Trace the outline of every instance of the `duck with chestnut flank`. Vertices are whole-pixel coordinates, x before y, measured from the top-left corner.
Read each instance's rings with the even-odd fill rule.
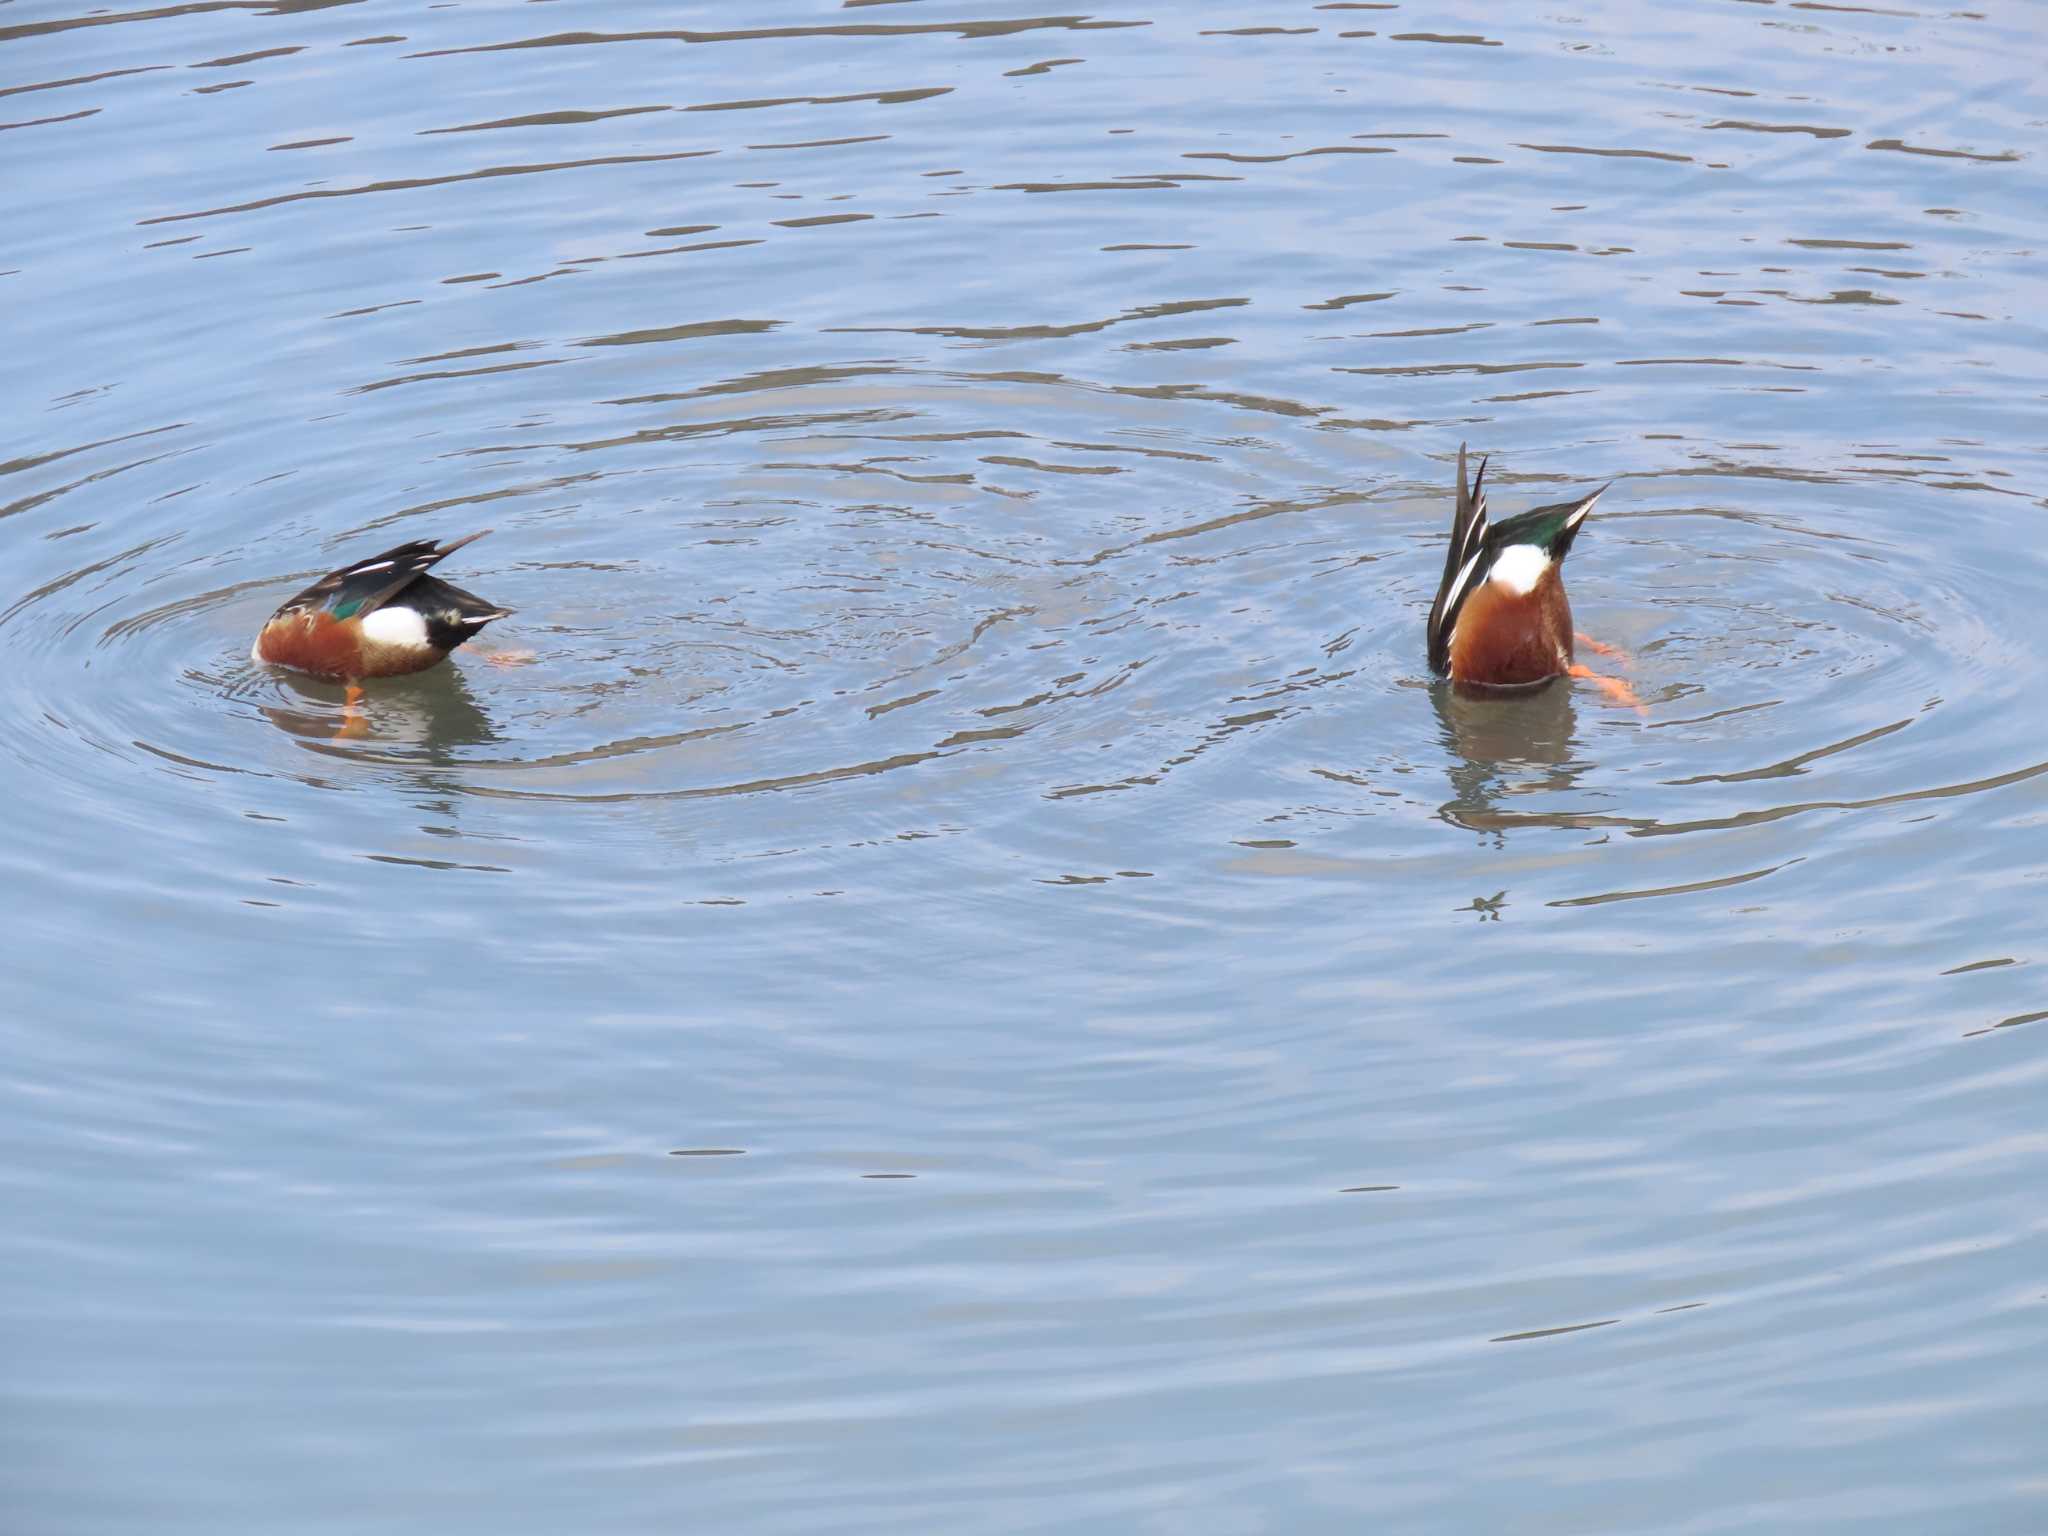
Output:
[[[1574,664],[1574,632],[1570,607],[1561,578],[1561,566],[1583,522],[1607,486],[1580,499],[1536,508],[1495,525],[1489,522],[1483,485],[1486,461],[1468,484],[1466,448],[1460,445],[1454,515],[1442,580],[1427,621],[1428,658],[1432,668],[1459,684],[1492,687],[1530,686],[1564,674],[1593,676]]]
[[[362,679],[410,674],[434,666],[488,624],[511,612],[428,574],[432,566],[489,531],[483,530],[440,545],[431,540],[411,541],[330,573],[283,604],[263,626],[252,647],[253,660],[348,684],[351,702],[359,696]]]

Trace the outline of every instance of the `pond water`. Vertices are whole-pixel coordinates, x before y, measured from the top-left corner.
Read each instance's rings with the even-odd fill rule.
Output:
[[[18,0],[0,7],[6,446],[0,452],[0,886],[6,893],[0,1479],[21,1532],[1146,1530],[2039,1531],[2048,1519],[2048,1216],[2044,548],[2043,13],[2035,6],[1206,4],[1042,16],[991,0],[773,0],[765,5],[193,3],[118,13]],[[1573,606],[1642,706],[1577,683],[1506,701],[1447,694],[1422,655],[1459,442],[1491,455],[1495,515],[1613,482],[1569,561]],[[342,735],[341,690],[252,666],[253,629],[317,573],[400,541],[488,528],[443,574],[518,612],[442,669],[372,686],[362,736]]]

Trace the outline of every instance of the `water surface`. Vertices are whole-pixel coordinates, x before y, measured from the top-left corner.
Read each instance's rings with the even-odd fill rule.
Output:
[[[1044,17],[994,4],[195,5],[94,14],[20,0],[0,8],[7,422],[0,486],[0,887],[8,891],[0,1476],[25,1531],[849,1530],[2038,1531],[2044,1313],[2043,669],[2042,27],[2035,10],[1710,3],[1534,9],[1214,3]],[[1490,454],[1497,512],[1614,483],[1570,560],[1580,625],[1626,652],[1639,711],[1579,684],[1508,702],[1450,696],[1421,655],[1459,442]],[[446,573],[518,613],[447,667],[375,688],[365,736],[343,737],[340,690],[251,666],[250,633],[298,585],[393,542],[490,528]]]

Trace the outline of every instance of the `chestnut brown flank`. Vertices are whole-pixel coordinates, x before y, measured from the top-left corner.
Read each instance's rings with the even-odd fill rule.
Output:
[[[1459,610],[1450,650],[1450,674],[1454,681],[1503,686],[1540,682],[1564,672],[1573,658],[1573,631],[1570,608],[1556,564],[1551,565],[1528,594],[1518,597],[1489,580],[1471,593]]]
[[[258,650],[263,660],[313,675],[339,680],[353,679],[364,675],[362,649],[355,626],[334,619],[325,612],[315,611],[290,615],[267,624],[261,635]]]

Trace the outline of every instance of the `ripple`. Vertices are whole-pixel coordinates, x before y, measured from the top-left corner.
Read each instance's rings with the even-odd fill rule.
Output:
[[[380,689],[373,740],[335,741],[334,691],[253,672],[238,657],[271,597],[318,571],[302,561],[224,583],[193,579],[270,554],[267,541],[187,562],[165,593],[161,541],[122,545],[65,567],[0,613],[0,636],[36,683],[16,701],[16,751],[38,759],[51,723],[96,751],[95,784],[118,772],[306,776],[251,737],[225,757],[201,718],[165,717],[156,698],[211,688],[230,718],[266,721],[325,762],[463,764],[457,794],[599,805],[784,794],[902,778],[926,795],[970,766],[979,805],[1008,781],[1053,799],[1156,790],[1209,754],[1380,692],[1397,701],[1416,676],[1408,627],[1427,596],[1438,496],[1427,482],[1246,499],[1226,510],[1117,538],[1118,503],[1064,509],[1069,528],[1112,534],[1091,552],[995,509],[1041,495],[1037,482],[1140,481],[1139,500],[1166,510],[1215,498],[1200,480],[1247,446],[1304,488],[1354,474],[1319,462],[1324,442],[1235,433],[1223,420],[1315,422],[1327,405],[1252,400],[1190,381],[1167,387],[923,368],[900,359],[878,366],[758,370],[683,392],[613,397],[613,410],[659,414],[662,424],[580,441],[469,448],[496,484],[373,519],[358,538],[488,500],[535,504],[494,540],[502,566],[477,574],[533,625],[534,666],[502,670],[466,653],[450,669]],[[1690,772],[1643,772],[1669,748],[1582,761],[1585,700],[1547,723],[1523,710],[1446,716],[1466,786],[1434,812],[1472,828],[1610,827],[1638,837],[1744,829],[1799,816],[1945,799],[2027,781],[2036,762],[1951,780],[1896,780],[1921,732],[1996,730],[2018,697],[2025,585],[1987,564],[1949,568],[1883,540],[1715,506],[1657,505],[1655,490],[1717,476],[1833,487],[1930,479],[1940,464],[1774,466],[1682,452],[1631,476],[1580,564],[1579,601],[1632,649],[1649,732],[1687,740]],[[781,561],[779,587],[677,604],[668,566],[617,548],[598,524],[568,537],[560,509],[630,496],[647,451],[709,437],[748,447],[729,463],[737,494],[669,519],[689,544]],[[1228,577],[1249,558],[1290,593],[1285,634],[1345,638],[1306,668],[1273,657],[1221,692],[1175,653],[1235,648],[1281,613],[1270,598],[1246,605]],[[718,320],[586,338],[581,347],[772,339],[784,322]],[[1784,860],[1689,879],[1566,895],[1558,906],[1720,889],[1788,866]],[[917,327],[908,334],[982,344],[1088,335],[1113,321],[1003,328]],[[1398,738],[1377,770],[1319,769],[1368,792],[1427,763],[1431,734]],[[1863,714],[1886,699],[1908,704],[1887,723],[1821,741],[1782,738],[1779,722]],[[1359,549],[1344,525],[1378,502],[1400,508],[1397,546]],[[88,622],[102,681],[40,672]],[[1067,439],[1074,400],[1124,401],[1102,443]],[[1571,744],[1549,761],[1564,774],[1533,800],[1514,774],[1548,738]],[[140,433],[17,460],[17,474],[114,453]],[[1342,606],[1375,617],[1362,630],[1335,617],[1319,561],[1348,553]],[[360,387],[471,382],[515,364],[411,372]],[[1576,482],[1532,467],[1497,477],[1502,504],[1545,481]],[[1134,681],[1183,677],[1157,704],[1132,712]],[[536,346],[531,340],[409,356],[411,365]],[[847,393],[891,378],[890,410],[854,409]],[[1792,778],[1818,781],[1793,800],[1759,802],[1756,790]],[[1531,366],[1477,363],[1352,372],[1404,375]],[[1153,305],[1129,314],[1158,319],[1244,299]],[[581,462],[573,477],[524,470],[537,455]],[[1084,774],[1059,764],[1085,738],[1093,759]],[[159,461],[155,455],[89,470],[97,477]],[[1223,418],[1191,436],[1190,410]],[[1739,600],[1717,572],[1743,569]],[[1626,785],[1629,809],[1597,808]]]

